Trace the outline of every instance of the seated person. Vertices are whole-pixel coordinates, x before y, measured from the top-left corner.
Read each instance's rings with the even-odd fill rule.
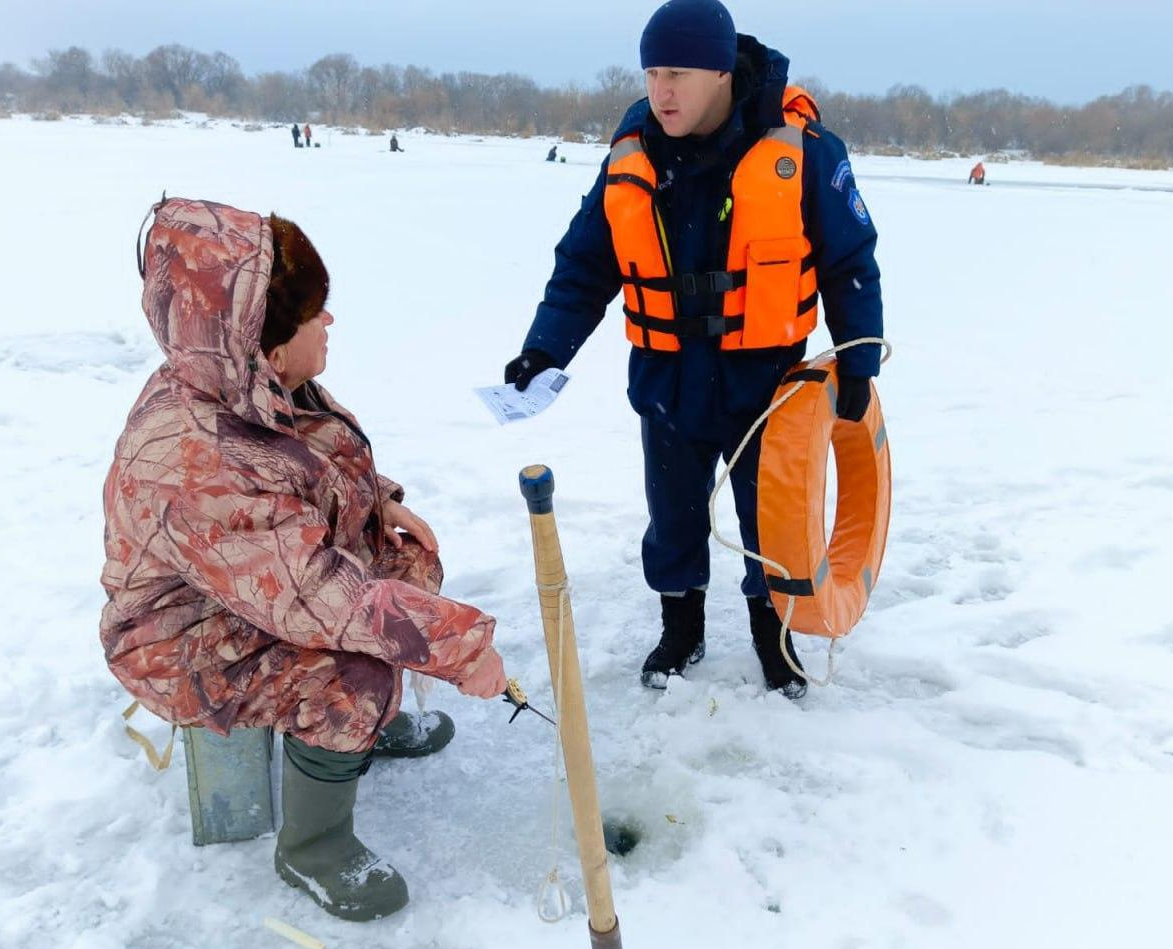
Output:
[[[429,525],[403,505],[403,488],[375,471],[370,444],[354,417],[314,380],[326,365],[328,274],[316,250],[296,224],[208,202],[164,199],[146,240],[143,310],[167,359],[151,377],[131,411],[104,488],[106,564],[101,579],[109,598],[101,617],[101,638],[111,672],[145,707],[170,722],[226,734],[234,727],[272,727],[284,734],[283,821],[274,856],[277,873],[335,915],[358,921],[384,916],[405,906],[409,894],[401,876],[354,837],[352,815],[358,779],[374,755],[419,755],[442,747],[452,735],[451,719],[433,715],[430,729],[400,711],[404,668],[451,682],[465,695],[494,698],[506,689],[502,660],[492,645],[494,618],[438,594],[443,573]]]

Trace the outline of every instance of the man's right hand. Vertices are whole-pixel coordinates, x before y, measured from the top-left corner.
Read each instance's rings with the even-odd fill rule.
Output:
[[[504,380],[506,384],[513,383],[518,391],[524,391],[536,376],[547,369],[554,366],[554,359],[543,351],[532,349],[527,349],[507,364],[504,373]]]
[[[499,696],[504,692],[507,686],[507,681],[501,657],[494,647],[488,646],[464,677],[455,683],[459,692],[465,695],[489,699]]]

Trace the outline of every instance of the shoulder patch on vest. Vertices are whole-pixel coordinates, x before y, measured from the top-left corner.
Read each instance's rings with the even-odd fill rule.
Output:
[[[835,190],[842,191],[848,177],[854,178],[850,163],[847,159],[843,159],[838,165],[832,177],[831,184]]]
[[[848,204],[850,209],[859,222],[863,225],[868,225],[870,222],[870,216],[859,191],[855,188],[851,188],[848,193]]]
[[[784,156],[778,160],[775,167],[776,173],[781,179],[788,179],[793,177],[797,169],[796,163],[789,157]]]

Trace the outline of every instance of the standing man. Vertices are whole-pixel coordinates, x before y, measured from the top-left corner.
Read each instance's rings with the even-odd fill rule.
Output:
[[[817,105],[802,89],[787,86],[788,59],[750,36],[737,34],[728,10],[717,0],[669,0],[652,15],[640,42],[648,96],[631,106],[615,133],[599,177],[555,250],[556,265],[520,354],[505,367],[505,380],[523,390],[543,369],[568,365],[622,287],[630,355],[628,397],[641,419],[649,522],[642,548],[645,579],[661,598],[662,632],[640,671],[643,685],[656,689],[705,655],[704,603],[709,571],[707,503],[719,457],[729,458],[788,370],[805,355],[805,339],[816,325],[819,296],[835,344],[883,334],[875,228],[854,180],[844,144],[820,124]],[[781,621],[772,606],[761,564],[746,559],[742,592],[747,598],[750,630],[767,686],[795,699],[805,693],[806,681],[792,671],[781,652]],[[879,346],[863,344],[839,354],[838,416],[861,419],[870,400],[870,377],[879,373]],[[743,547],[758,552],[756,477],[760,440],[754,438],[731,476]],[[785,646],[798,666],[789,631]]]
[[[309,124],[307,122],[304,127],[305,145],[306,148],[312,148],[312,130]]]
[[[291,127],[291,131],[295,148],[300,148],[301,146],[300,140],[301,132],[299,125],[295,122]]]
[[[971,170],[967,183],[981,185],[985,185],[985,171],[983,162],[979,160],[975,166]]]

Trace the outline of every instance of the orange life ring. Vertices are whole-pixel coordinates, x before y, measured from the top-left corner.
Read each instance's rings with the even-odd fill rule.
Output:
[[[799,632],[837,638],[849,632],[862,616],[877,579],[885,549],[891,502],[890,454],[884,421],[874,383],[868,409],[859,423],[837,419],[837,363],[833,356],[797,365],[783,380],[774,398],[779,399],[799,381],[805,383],[769,417],[762,436],[758,475],[758,526],[761,557],[787,568],[789,580],[768,564],[763,564],[774,607],[784,616],[791,596],[795,597],[790,627]],[[835,524],[828,546],[824,521],[828,452],[833,446],[838,484]]]

